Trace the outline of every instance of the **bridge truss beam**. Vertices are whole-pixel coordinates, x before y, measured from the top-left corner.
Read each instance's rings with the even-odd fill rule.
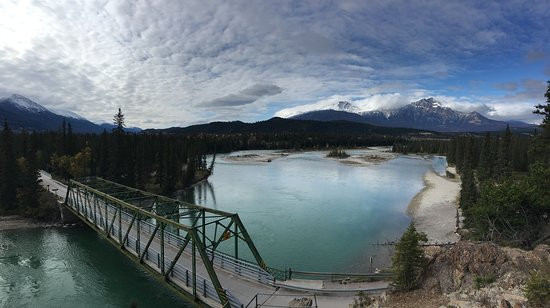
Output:
[[[166,282],[198,299],[196,259],[201,261],[215,290],[219,302],[224,307],[230,307],[229,298],[218,277],[213,262],[216,255],[224,252],[217,252],[222,241],[227,243],[226,248],[232,245],[235,259],[239,260],[239,244],[244,243],[260,268],[267,271],[267,267],[260,255],[242,222],[237,214],[208,208],[153,194],[96,177],[88,177],[78,181],[70,180],[65,203],[88,223],[115,243],[123,250],[128,250],[129,238],[135,239],[135,247],[131,247],[131,256],[140,263],[151,268],[148,262],[149,251],[155,238],[157,238],[160,251],[157,255],[158,268],[152,270],[160,273]],[[191,269],[192,285],[189,286],[188,271],[185,271],[185,286],[192,287],[192,292],[186,291],[171,279],[178,261],[189,244],[191,247],[192,269]],[[179,235],[180,240],[176,244],[170,243],[177,252],[171,261],[165,258],[166,241],[165,236]],[[203,281],[202,295],[206,296],[206,281]],[[143,227],[146,223],[150,227],[149,232],[145,232]],[[141,248],[143,239],[145,239],[145,246]],[[121,223],[124,217],[125,223]]]

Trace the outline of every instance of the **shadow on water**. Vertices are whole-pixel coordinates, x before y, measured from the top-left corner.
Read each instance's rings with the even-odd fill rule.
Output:
[[[178,191],[176,198],[181,201],[194,204],[202,205],[207,204],[210,208],[217,209],[216,195],[213,184],[207,180],[199,183],[188,189]],[[212,199],[209,202],[209,196]]]

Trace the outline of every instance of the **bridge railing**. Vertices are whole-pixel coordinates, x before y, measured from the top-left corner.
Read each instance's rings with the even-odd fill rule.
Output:
[[[245,260],[237,259],[230,255],[216,250],[212,258],[212,249],[207,249],[207,254],[214,265],[238,275],[261,283],[270,284],[274,284],[276,280],[283,281],[293,279],[302,279],[325,280],[335,281],[349,279],[365,281],[370,281],[388,279],[393,277],[393,273],[366,273],[364,274],[350,273],[310,272],[306,271],[299,271],[290,269],[284,270],[268,267],[267,271],[255,264]],[[176,246],[181,246],[185,241],[185,237],[174,233],[165,229],[165,239],[166,243]],[[147,221],[141,221],[141,229],[151,234],[155,228],[155,224]],[[127,223],[133,218],[123,210],[123,218]],[[190,254],[192,249],[189,245],[184,251]],[[156,238],[160,238],[160,234],[156,234]]]
[[[260,267],[256,264],[245,260],[237,259],[230,255],[219,251],[212,251],[212,249],[207,248],[207,255],[214,265],[238,275],[261,283],[272,284],[276,278],[274,276]],[[164,239],[167,244],[178,246],[182,246],[185,241],[185,237],[174,233],[169,230],[165,230]],[[156,226],[152,223],[147,221],[141,221],[140,228],[151,234]],[[126,222],[132,221],[132,216],[122,210],[123,218]],[[185,249],[185,252],[190,253],[192,248],[189,244]],[[156,234],[155,237],[160,238],[160,234]]]
[[[319,272],[311,272],[303,271],[289,270],[289,279],[296,278],[302,279],[321,280],[328,280],[333,281],[348,280],[371,281],[383,279],[389,279],[393,277],[393,273],[388,272],[378,273],[366,273],[362,274],[352,273],[341,273]]]
[[[72,202],[66,203],[77,212],[81,218],[93,224],[97,223],[97,227],[103,230],[106,222],[103,216],[104,212],[100,211],[94,212],[92,208],[87,206],[81,206]],[[213,283],[208,279],[196,273],[196,288],[204,298],[207,298],[215,301],[221,303]],[[170,274],[167,278],[175,282],[183,283],[187,288],[192,286],[192,271],[181,264],[176,263],[173,268]],[[160,261],[161,255],[159,251],[150,246],[145,254],[145,260],[150,261],[160,272]],[[124,245],[127,250],[137,255],[136,246],[137,238],[129,233]],[[240,302],[229,290],[224,289],[231,307],[243,307]],[[143,222],[139,229],[152,235],[154,225],[148,222]],[[183,243],[184,238],[166,231],[165,236],[171,236],[178,241],[172,240],[174,245]],[[101,207],[107,206],[112,215],[119,209],[105,202],[101,202]],[[121,219],[128,223],[133,218],[123,210]],[[119,228],[115,223],[112,227],[110,234],[114,236],[119,233]],[[165,255],[165,264],[169,264],[174,260]],[[118,242],[118,238],[114,237],[112,239]],[[141,241],[140,247],[145,243]],[[123,232],[126,230],[120,230]]]

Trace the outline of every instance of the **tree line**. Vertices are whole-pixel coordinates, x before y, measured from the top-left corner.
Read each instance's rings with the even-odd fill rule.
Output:
[[[20,214],[44,220],[53,220],[56,215],[57,203],[54,197],[46,192],[41,188],[38,176],[38,164],[36,157],[37,148],[32,144],[22,144],[19,151],[15,151],[15,136],[5,121],[3,127],[0,137],[0,215],[5,214]]]
[[[536,105],[534,113],[544,116],[540,131],[533,134],[512,134],[509,128],[497,134],[475,135],[460,135],[447,140],[411,140],[393,145],[393,151],[404,153],[424,153],[445,155],[449,163],[455,165],[462,181],[459,204],[465,217],[465,227],[471,232],[468,236],[477,240],[487,240],[520,247],[530,248],[550,237],[548,227],[550,219],[550,80],[546,94],[546,104]]]
[[[40,197],[43,191],[40,186],[38,169],[42,169],[50,172],[59,179],[65,181],[71,178],[76,179],[87,176],[100,176],[123,184],[157,193],[168,194],[207,177],[212,172],[213,160],[207,163],[205,151],[201,138],[182,138],[161,134],[132,134],[124,132],[124,116],[120,109],[113,120],[117,127],[110,132],[105,131],[101,134],[74,134],[70,122],[63,121],[58,132],[27,132],[13,133],[5,121],[0,139],[0,213],[18,213],[36,217],[40,208]]]

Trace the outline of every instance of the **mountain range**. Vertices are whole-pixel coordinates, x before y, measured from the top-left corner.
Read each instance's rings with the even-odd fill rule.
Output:
[[[61,127],[63,120],[70,123],[73,131],[79,133],[100,133],[105,130],[110,131],[116,126],[108,123],[98,124],[94,123],[75,113],[63,110],[50,110],[26,97],[16,94],[14,94],[8,97],[0,98],[0,121],[6,120],[10,128],[17,131],[25,130],[30,131],[56,131]],[[135,132],[142,131],[139,128],[126,128],[127,131]]]
[[[477,112],[463,113],[444,106],[433,98],[425,98],[399,108],[370,111],[363,111],[349,102],[341,101],[320,110],[314,110],[296,114],[289,114],[287,119],[276,117],[269,120],[252,123],[246,123],[238,121],[228,122],[214,122],[206,124],[171,128],[161,130],[171,133],[242,133],[251,132],[262,133],[273,132],[277,133],[290,132],[334,133],[347,131],[354,133],[369,131],[375,133],[392,134],[399,131],[389,128],[402,128],[441,132],[468,132],[499,131],[505,129],[507,125],[516,130],[525,130],[537,126],[518,121],[499,121],[490,119]],[[21,95],[15,94],[8,97],[0,99],[0,121],[5,119],[10,127],[17,131],[23,130],[32,131],[54,131],[60,128],[63,120],[71,124],[73,131],[79,133],[100,133],[104,131],[110,131],[116,126],[108,123],[99,124],[94,123],[77,114],[69,111],[48,109],[41,105]],[[133,127],[124,129],[129,132],[140,132],[142,129]],[[332,124],[326,123],[334,121],[339,122]],[[408,130],[401,130],[402,133]]]
[[[441,103],[433,98],[426,98],[409,104],[399,108],[370,111],[362,111],[348,102],[339,102],[333,106],[328,106],[327,109],[310,111],[291,116],[291,119],[305,120],[328,121],[342,120],[369,124],[387,127],[398,127],[411,128],[443,132],[470,132],[497,131],[504,130],[508,124],[513,128],[523,128],[536,127],[534,125],[518,121],[501,121],[490,119],[475,111],[467,113],[457,111],[448,107],[444,107]]]

